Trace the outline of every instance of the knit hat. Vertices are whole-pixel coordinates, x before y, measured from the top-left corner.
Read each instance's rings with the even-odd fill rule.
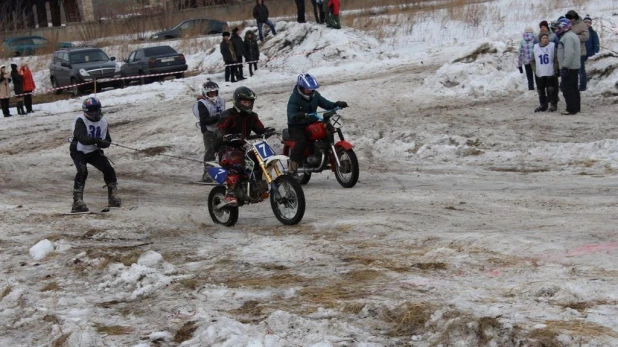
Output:
[[[584,22],[588,22],[592,23],[592,19],[589,14],[587,14],[584,19]]]
[[[534,31],[535,30],[531,27],[529,26],[525,28],[525,32],[529,33],[533,33]]]
[[[18,65],[17,67],[17,64],[12,63],[11,66],[12,69],[17,69]]]
[[[545,27],[549,29],[549,25],[547,21],[545,20],[544,20],[540,22],[539,27],[539,28],[544,26]]]
[[[225,37],[229,37],[230,35],[230,33],[226,31],[222,33],[222,36]]]
[[[569,10],[565,16],[565,17],[570,20],[572,19],[579,20],[580,18],[577,12],[573,10]]]

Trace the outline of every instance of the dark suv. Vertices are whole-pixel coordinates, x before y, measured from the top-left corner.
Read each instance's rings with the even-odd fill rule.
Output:
[[[61,49],[55,52],[53,59],[50,65],[50,77],[53,88],[57,88],[72,85],[70,90],[75,97],[87,91],[94,90],[96,80],[96,87],[97,91],[104,87],[113,86],[122,86],[121,80],[111,80],[120,76],[120,69],[118,65],[115,61],[115,57],[108,57],[101,49],[94,47],[81,47],[73,48]],[[76,84],[90,82],[84,85],[76,86]],[[59,89],[55,94],[59,94],[63,91]]]
[[[220,34],[228,29],[228,23],[224,21],[209,19],[190,19],[182,22],[170,29],[156,33],[150,37],[153,40],[169,39],[187,37],[198,35]]]

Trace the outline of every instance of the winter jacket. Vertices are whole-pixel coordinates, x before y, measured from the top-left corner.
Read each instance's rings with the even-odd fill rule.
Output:
[[[244,50],[245,58],[247,62],[254,61],[258,61],[260,53],[259,52],[259,48],[257,40],[255,35],[251,31],[247,31],[245,35],[244,44]]]
[[[0,75],[0,99],[5,99],[10,98],[10,93],[9,84],[11,80],[9,73],[5,72],[1,74]]]
[[[227,64],[231,64],[236,63],[237,59],[235,51],[234,46],[231,40],[226,40],[224,38],[220,45],[220,50],[223,57],[225,63]]]
[[[521,67],[523,65],[528,65],[534,59],[533,54],[533,50],[535,38],[534,34],[530,32],[526,32],[523,34],[523,38],[520,43],[519,53],[518,60],[518,67]]]
[[[558,60],[560,69],[564,68],[571,69],[575,69],[579,70],[581,66],[580,52],[581,48],[579,40],[577,35],[570,30],[562,34],[560,42],[558,49]]]
[[[269,16],[269,12],[267,7],[263,4],[256,4],[254,8],[253,9],[253,16],[259,24],[260,23],[264,23],[268,20]],[[256,3],[258,2],[257,0]]]
[[[586,47],[586,41],[588,41],[589,37],[589,33],[588,28],[584,22],[580,19],[575,21],[572,24],[571,31],[579,38],[580,46],[580,51],[582,56],[587,56]]]
[[[204,133],[208,131],[213,132],[217,131],[217,124],[225,107],[225,102],[222,97],[218,96],[215,102],[209,100],[202,97],[194,104],[193,111],[194,115],[199,119],[199,123],[201,132]]]
[[[71,152],[81,151],[87,154],[95,151],[98,149],[108,148],[112,141],[109,131],[109,128],[107,123],[107,119],[103,117],[100,121],[94,123],[99,123],[104,124],[105,131],[105,135],[100,137],[92,137],[84,121],[85,116],[78,116],[74,121],[73,137],[69,147]],[[96,142],[97,139],[102,139],[106,141],[97,145]]]
[[[11,64],[11,77],[14,87],[14,91],[16,95],[23,94],[23,76],[18,72],[16,64]]]
[[[259,119],[257,114],[253,112],[249,114],[237,111],[235,107],[222,112],[221,119],[218,124],[218,128],[221,136],[228,134],[241,134],[243,138],[247,138],[251,133],[252,131],[258,134],[263,134],[265,130],[264,126]]]
[[[325,109],[330,110],[335,108],[335,104],[323,97],[316,90],[310,99],[305,99],[300,93],[296,85],[288,101],[287,109],[288,127],[298,127],[296,128],[305,127],[312,122],[306,119],[300,120],[294,120],[294,116],[299,112],[310,113],[316,112],[318,107]]]
[[[244,44],[243,40],[237,33],[233,33],[230,40],[233,44],[235,53],[237,60],[237,61],[242,62],[242,58],[244,55]]]
[[[338,16],[340,12],[340,1],[338,0],[329,0],[327,6],[328,7],[331,9],[331,13],[336,16]]]
[[[27,66],[22,66],[21,68],[20,66],[20,71],[23,76],[23,91],[27,93],[28,92],[32,92],[36,87],[32,74],[30,70]]]
[[[600,49],[600,46],[599,37],[596,31],[591,27],[588,28],[589,34],[589,38],[585,43],[586,53],[587,57],[590,57],[598,53]]]

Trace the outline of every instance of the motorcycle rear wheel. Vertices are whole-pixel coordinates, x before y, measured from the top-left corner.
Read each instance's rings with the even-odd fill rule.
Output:
[[[297,175],[298,180],[301,185],[305,185],[306,184],[310,181],[312,172],[305,172]]]
[[[337,151],[337,155],[341,164],[341,166],[336,165],[335,170],[335,175],[337,180],[342,187],[347,188],[351,188],[357,183],[359,176],[359,166],[357,157],[355,153],[352,149],[346,150],[342,148]]]
[[[232,226],[236,224],[238,220],[239,215],[238,206],[226,206],[216,210],[216,207],[223,202],[226,194],[226,188],[220,185],[214,187],[211,191],[208,198],[208,209],[212,220],[216,223],[221,224],[225,226]]]
[[[276,218],[284,225],[294,225],[299,223],[303,218],[305,211],[305,198],[303,190],[299,182],[291,176],[287,175],[283,175],[276,178],[274,183],[279,193],[279,198],[275,198],[277,194],[271,191],[270,196],[271,207]]]

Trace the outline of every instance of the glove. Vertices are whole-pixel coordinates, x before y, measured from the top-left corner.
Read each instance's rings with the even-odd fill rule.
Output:
[[[335,101],[335,106],[336,106],[342,109],[345,108],[349,107],[348,106],[347,102],[343,101],[337,101],[336,103]]]
[[[305,112],[298,112],[293,116],[293,120],[296,121],[301,121],[306,120],[307,116]]]
[[[560,75],[562,79],[567,79],[568,77],[568,69],[565,67],[564,67],[560,69]]]
[[[267,134],[273,133],[277,131],[274,128],[270,127],[265,127],[264,129],[264,133]]]
[[[522,66],[518,66],[518,69],[521,74],[523,74],[524,73],[523,68]]]
[[[97,147],[104,148],[105,148],[109,147],[111,143],[101,139],[97,138],[96,140],[95,138],[95,145],[97,145]]]

